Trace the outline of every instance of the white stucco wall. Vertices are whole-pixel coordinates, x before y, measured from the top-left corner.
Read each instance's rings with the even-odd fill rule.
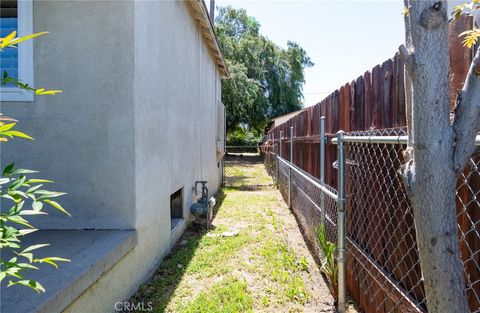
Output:
[[[192,187],[195,180],[207,180],[212,191],[216,191],[220,181],[220,169],[217,165],[215,140],[216,140],[217,119],[216,105],[220,100],[220,92],[215,88],[219,81],[215,66],[201,38],[200,33],[183,2],[147,1],[136,2],[135,15],[135,60],[135,126],[137,209],[137,227],[153,223],[160,229],[158,235],[164,239],[170,233],[169,206],[170,194],[183,187],[187,210],[192,202]]]
[[[71,212],[72,218],[53,211],[48,218],[42,216],[33,220],[36,227],[51,229],[80,229],[89,228],[130,229],[135,226],[134,213],[135,200],[134,193],[134,134],[133,127],[134,105],[133,75],[134,69],[134,51],[125,44],[134,40],[134,3],[126,1],[114,2],[110,1],[86,2],[64,1],[34,1],[33,32],[49,30],[49,34],[34,40],[34,85],[40,87],[60,89],[64,92],[56,96],[36,96],[34,102],[2,102],[2,112],[19,120],[18,128],[34,137],[35,141],[16,139],[4,144],[1,153],[2,166],[14,161],[18,167],[39,170],[38,177],[55,180],[55,184],[48,187],[54,190],[68,192],[59,200]]]
[[[113,312],[115,302],[127,300],[142,282],[146,280],[179,237],[187,225],[190,204],[196,200],[191,190],[195,180],[208,180],[211,194],[217,191],[221,180],[221,165],[216,154],[216,141],[223,131],[218,129],[217,107],[220,103],[220,77],[198,27],[186,3],[174,1],[35,1],[34,9],[35,31],[48,30],[51,34],[35,43],[35,85],[64,89],[64,94],[51,98],[38,98],[32,103],[6,103],[1,110],[24,121],[22,128],[39,139],[35,143],[24,142],[9,146],[10,152],[2,153],[2,161],[15,157],[23,167],[40,169],[45,177],[56,179],[55,188],[70,193],[60,201],[72,212],[72,219],[54,216],[35,223],[45,228],[77,228],[136,229],[138,233],[138,245],[98,281],[67,308],[66,312]],[[172,233],[170,225],[170,194],[184,187],[184,211],[187,218]],[[28,151],[28,156],[17,156]]]

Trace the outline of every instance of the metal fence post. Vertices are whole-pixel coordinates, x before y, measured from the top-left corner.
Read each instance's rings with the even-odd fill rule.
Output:
[[[283,141],[282,143],[283,137],[283,131],[280,131],[279,146],[279,156],[283,158],[282,149]]]
[[[320,181],[323,186],[325,183],[325,149],[326,145],[325,128],[325,116],[321,116],[320,119]],[[326,217],[325,219],[326,214],[325,209],[325,200],[324,195],[325,194],[321,193],[321,205],[320,203],[321,211],[321,221],[323,225],[325,225]]]
[[[224,189],[225,185],[225,155],[223,155],[222,158],[222,186]]]
[[[293,137],[294,133],[294,129],[292,125],[290,128],[290,161],[293,166],[294,162],[294,154],[293,156],[294,150],[294,139]],[[288,207],[291,208],[292,208],[292,188],[291,183],[292,185],[291,172],[291,167],[289,167],[288,187]]]
[[[279,184],[279,169],[278,152],[278,145],[276,144],[274,145],[275,149],[275,182],[278,187]]]
[[[343,313],[345,312],[345,299],[346,295],[345,274],[345,201],[345,158],[344,151],[345,151],[343,138],[345,133],[342,130],[337,133],[338,143],[338,178],[337,211],[337,218],[338,232],[337,236],[338,244],[337,242],[338,272],[338,312]]]
[[[227,147],[227,140],[226,113],[226,109],[222,102],[223,112],[223,148],[224,148],[223,152],[224,152],[223,158],[222,181],[222,186],[225,187],[225,164],[227,152],[226,145]]]

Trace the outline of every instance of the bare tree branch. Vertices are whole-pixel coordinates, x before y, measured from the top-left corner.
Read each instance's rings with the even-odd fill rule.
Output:
[[[415,62],[413,53],[410,53],[403,44],[399,46],[399,56],[404,63],[405,69],[404,77],[405,85],[405,97],[406,115],[406,119],[408,139],[408,146],[411,147],[413,146],[413,132],[412,101],[412,77],[414,76],[415,66]],[[410,155],[413,160],[413,151]]]
[[[410,177],[411,171],[410,167],[413,163],[414,158],[413,149],[414,142],[413,139],[413,126],[412,105],[413,101],[412,82],[411,76],[414,70],[413,68],[415,63],[413,58],[404,45],[399,46],[399,55],[405,64],[404,75],[405,94],[406,118],[408,141],[408,147],[404,154],[406,166],[404,168],[404,178]],[[405,36],[405,46],[413,47],[412,43],[411,32],[410,9],[409,0],[404,0],[405,12],[404,16],[405,28],[406,31]],[[405,185],[411,186],[412,182],[410,181]]]
[[[467,161],[473,153],[475,149],[474,143],[477,133],[480,129],[480,48],[477,51],[467,75],[463,89],[458,93],[457,98],[453,126],[455,134],[455,146],[453,158],[454,168],[457,172],[463,170]]]
[[[409,197],[413,199],[414,195],[413,188],[415,175],[414,174],[415,170],[414,165],[414,154],[413,143],[414,145],[412,106],[413,101],[412,96],[412,78],[414,71],[415,64],[413,55],[409,53],[406,47],[402,44],[399,48],[399,57],[403,60],[405,67],[404,73],[405,81],[405,95],[406,117],[408,140],[408,146],[403,153],[404,161],[400,172],[402,175],[405,186]],[[407,25],[409,22],[408,17],[404,17]],[[410,41],[409,35],[406,36],[406,41]]]

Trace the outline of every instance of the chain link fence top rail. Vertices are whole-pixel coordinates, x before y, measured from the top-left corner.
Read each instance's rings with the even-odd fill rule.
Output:
[[[346,262],[347,270],[346,281],[349,292],[354,297],[365,312],[427,312],[427,307],[416,241],[413,211],[402,182],[399,172],[403,159],[404,144],[380,144],[351,142],[345,141],[346,193]],[[314,185],[312,181],[319,183],[318,179],[296,167],[292,167],[283,162],[275,162],[274,145],[266,148],[269,156],[265,163],[270,174],[278,177],[277,184],[285,200],[288,201],[288,180],[290,168],[297,169],[291,171],[291,205],[304,234],[305,239],[317,257],[321,257],[315,230],[321,222],[322,209],[325,208],[328,241],[337,242],[337,232],[336,223],[337,203],[331,198],[322,196],[322,191]],[[458,180],[457,195],[457,207],[458,225],[461,255],[464,263],[465,283],[469,304],[472,312],[480,312],[480,152],[478,148]],[[348,136],[406,136],[406,128],[398,128],[347,133]],[[332,156],[327,156],[327,172],[332,170]],[[329,187],[334,194],[336,189]]]

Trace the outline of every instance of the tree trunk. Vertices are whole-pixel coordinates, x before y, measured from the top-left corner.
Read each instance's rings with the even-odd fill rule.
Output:
[[[413,206],[417,241],[429,312],[442,313],[469,312],[467,301],[457,234],[457,223],[455,207],[455,198],[457,171],[454,167],[454,132],[450,120],[450,106],[448,29],[447,6],[446,1],[408,1],[409,13],[406,17],[407,48],[401,47],[400,53],[405,62],[411,85],[405,88],[413,93],[406,97],[412,101],[409,115],[409,142],[405,157],[404,179]]]

